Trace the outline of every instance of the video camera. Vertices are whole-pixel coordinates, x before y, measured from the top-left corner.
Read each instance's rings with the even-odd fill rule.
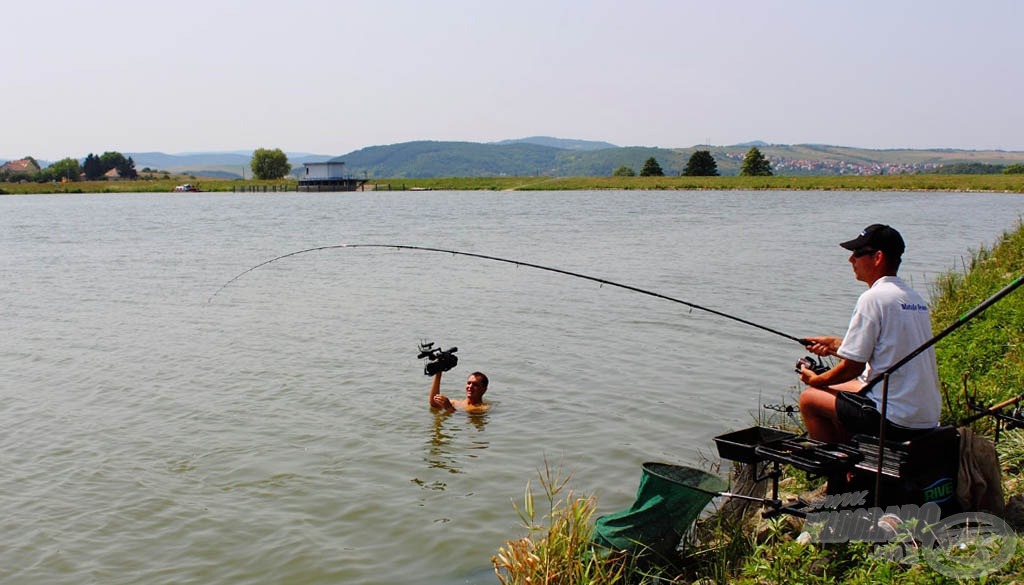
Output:
[[[432,376],[439,373],[448,371],[457,365],[458,359],[454,354],[458,351],[458,347],[452,347],[447,350],[443,350],[434,347],[433,341],[428,343],[420,342],[419,349],[418,359],[427,359],[424,369],[424,374],[428,376]]]

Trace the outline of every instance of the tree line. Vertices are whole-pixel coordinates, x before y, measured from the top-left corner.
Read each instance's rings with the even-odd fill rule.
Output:
[[[709,150],[697,150],[691,156],[681,176],[719,176],[716,162]],[[752,147],[745,155],[739,172],[740,176],[772,176],[771,164],[758,148]],[[645,162],[640,172],[640,176],[664,176],[664,171],[654,157],[650,157]],[[635,176],[635,172],[631,167],[623,165],[613,171],[613,176]]]
[[[0,179],[6,181],[27,180],[37,182],[72,182],[82,180],[101,180],[111,169],[116,169],[118,176],[123,179],[136,179],[138,175],[132,157],[125,157],[122,153],[114,151],[107,151],[98,156],[90,152],[81,163],[77,159],[69,157],[56,161],[43,169],[32,156],[24,157],[39,171],[32,173],[8,173]]]
[[[98,155],[90,152],[82,161],[69,157],[56,161],[43,169],[34,157],[28,156],[21,159],[30,161],[32,166],[40,170],[30,173],[5,173],[0,176],[0,181],[18,181],[25,180],[42,183],[49,182],[73,182],[83,180],[102,180],[109,171],[116,170],[119,178],[133,180],[139,178],[132,156],[125,157],[122,153],[115,151],[108,151]],[[285,153],[280,149],[269,149],[259,148],[254,151],[251,161],[251,167],[255,178],[267,180],[280,179],[287,175],[292,168]]]

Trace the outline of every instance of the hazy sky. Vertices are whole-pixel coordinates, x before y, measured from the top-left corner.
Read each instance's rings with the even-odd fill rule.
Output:
[[[3,65],[0,71],[0,157],[32,156],[49,160],[95,152],[250,150],[259,147],[337,155],[368,146],[418,140],[492,141],[538,135],[608,141],[620,145],[678,147],[762,140],[773,143],[822,143],[872,148],[948,148],[1024,150],[1024,3],[1014,0],[847,1],[581,0],[302,0],[38,1],[6,13],[0,43]]]

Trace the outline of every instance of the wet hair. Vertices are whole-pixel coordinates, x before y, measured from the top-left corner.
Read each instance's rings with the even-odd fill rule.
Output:
[[[481,382],[484,389],[487,389],[489,381],[486,375],[479,371],[475,371],[468,376],[473,377],[477,377]]]

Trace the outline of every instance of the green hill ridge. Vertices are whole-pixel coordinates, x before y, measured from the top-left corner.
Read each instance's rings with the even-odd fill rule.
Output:
[[[925,149],[871,149],[815,144],[780,145],[757,141],[727,146],[696,145],[678,148],[635,146],[617,146],[607,142],[535,136],[489,143],[425,140],[366,147],[344,154],[287,153],[294,170],[300,171],[304,163],[339,158],[345,162],[348,173],[363,178],[411,178],[533,176],[556,177],[604,177],[623,165],[639,171],[647,158],[654,157],[667,175],[680,175],[695,150],[709,150],[721,175],[737,175],[743,157],[754,145],[768,158],[776,175],[870,175],[927,173],[949,171],[969,173],[997,172],[1006,165],[1024,163],[1024,152],[993,150]],[[157,152],[124,153],[132,157],[138,169],[146,167],[172,172],[202,176],[243,176],[248,166],[251,152],[193,152],[174,155]]]

